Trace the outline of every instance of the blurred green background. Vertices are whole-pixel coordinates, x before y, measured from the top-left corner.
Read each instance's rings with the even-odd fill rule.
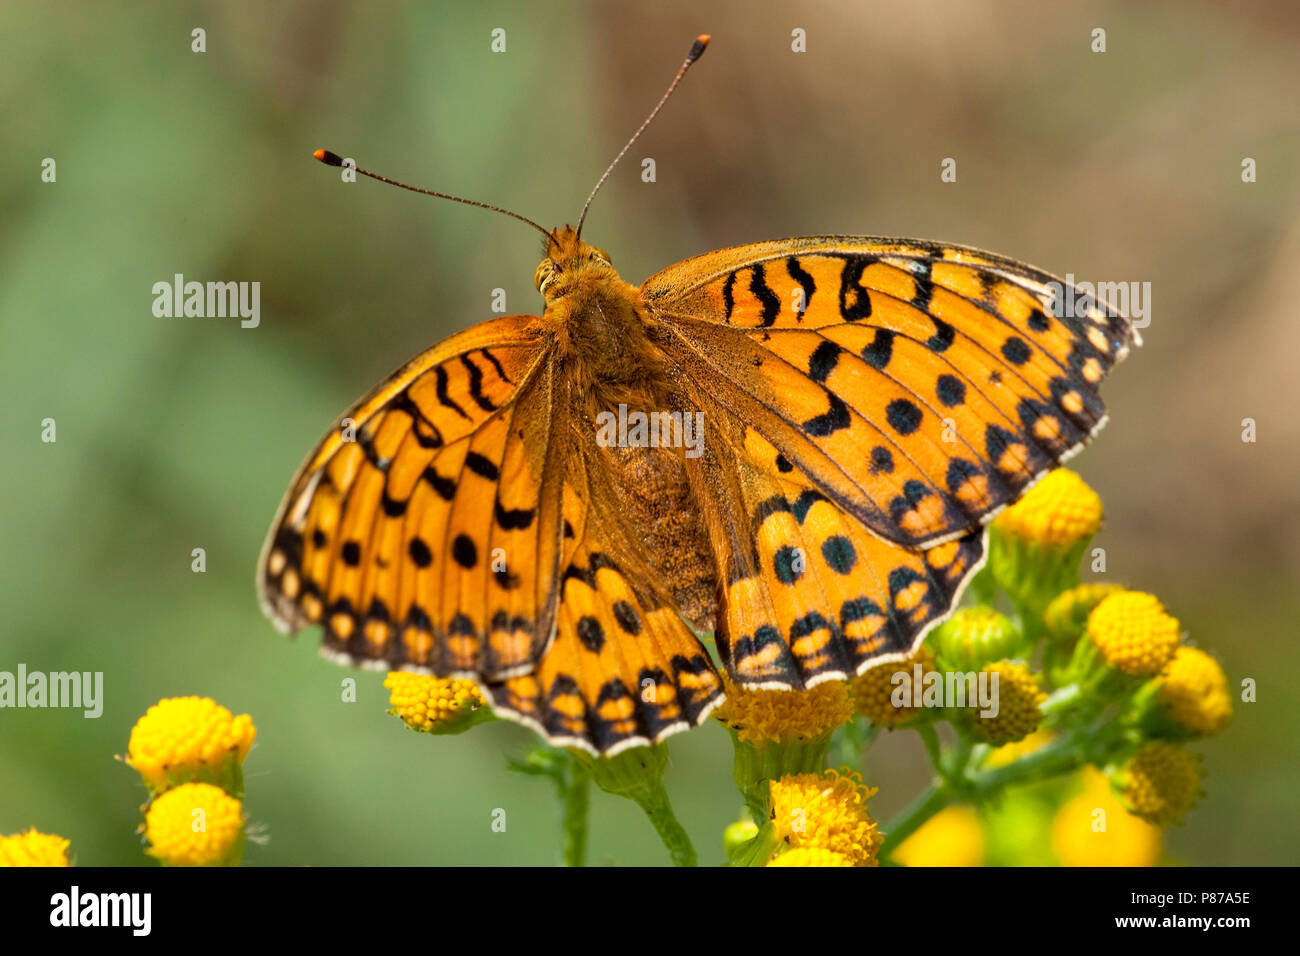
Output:
[[[1112,423],[1075,465],[1107,502],[1108,579],[1156,592],[1199,644],[1221,657],[1231,681],[1258,680],[1259,703],[1240,705],[1227,733],[1204,744],[1208,795],[1168,840],[1171,858],[1213,865],[1297,861],[1298,672],[1300,287],[1300,14],[1293,3],[764,3],[655,3],[6,3],[1,7],[0,380],[4,382],[0,669],[104,671],[107,703],[98,721],[68,710],[0,710],[0,834],[31,825],[67,836],[81,864],[144,864],[134,829],[144,790],[120,763],[133,721],[160,697],[200,693],[255,718],[260,736],[246,766],[249,812],[270,839],[246,852],[247,864],[548,864],[559,850],[548,786],[504,772],[503,753],[525,751],[531,735],[507,724],[448,739],[412,734],[387,714],[381,674],[351,674],[317,658],[314,632],[289,642],[260,615],[251,583],[260,543],[294,468],[337,414],[390,369],[447,334],[489,317],[491,290],[505,288],[510,312],[535,311],[536,234],[501,217],[363,182],[346,188],[309,153],[324,145],[391,177],[504,205],[551,226],[575,220],[591,184],[661,92],[696,33],[712,33],[710,51],[604,189],[585,230],[632,282],[694,253],[757,239],[842,232],[939,238],[989,248],[1080,279],[1151,281],[1154,307],[1145,342],[1105,387]],[[667,786],[705,861],[721,859],[719,832],[738,812],[726,733],[713,724],[674,739]],[[261,327],[245,331],[235,319],[156,319],[150,286],[179,272],[191,279],[261,281]],[[594,796],[591,861],[661,864],[667,856],[633,804]],[[912,733],[878,743],[866,772],[877,817],[887,817],[920,788],[926,766]],[[1107,29],[1108,53],[1089,52],[1092,28]],[[341,703],[340,684],[356,675],[360,701]],[[958,183],[940,183],[942,158],[957,159]],[[657,159],[657,183],[640,181],[643,156]],[[1258,161],[1258,183],[1241,182],[1242,158]],[[40,182],[42,158],[57,160],[57,183]],[[206,29],[207,53],[190,52],[192,28]],[[507,53],[489,51],[494,27],[507,30]],[[39,441],[44,418],[57,420],[57,444]],[[190,572],[194,547],[207,549],[207,573]],[[807,53],[790,51],[793,28],[807,30]],[[1245,417],[1258,422],[1257,444],[1239,439]],[[496,807],[508,811],[505,834],[489,828]]]

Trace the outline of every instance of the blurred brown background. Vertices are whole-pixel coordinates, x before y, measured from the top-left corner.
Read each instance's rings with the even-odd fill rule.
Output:
[[[358,675],[360,703],[339,704],[341,671],[316,659],[314,634],[289,644],[258,613],[251,580],[260,542],[293,469],[335,415],[389,370],[445,335],[489,316],[492,289],[505,288],[510,311],[536,310],[537,235],[504,218],[363,182],[346,188],[309,153],[323,145],[391,177],[507,206],[549,226],[575,220],[591,184],[654,102],[697,33],[712,33],[712,47],[604,189],[585,230],[631,282],[702,250],[784,236],[837,233],[919,236],[982,246],[1079,279],[1150,281],[1153,305],[1145,342],[1106,384],[1111,423],[1076,466],[1106,500],[1108,579],[1155,592],[1237,681],[1254,677],[1260,690],[1223,736],[1206,743],[1207,799],[1168,840],[1173,859],[1215,864],[1296,862],[1297,635],[1300,294],[1300,13],[1293,3],[727,2],[674,3],[278,3],[6,4],[2,10],[0,180],[0,367],[7,394],[0,668],[104,670],[108,699],[100,721],[61,711],[0,712],[0,833],[33,824],[69,836],[82,863],[143,863],[132,832],[143,791],[110,756],[124,750],[132,721],[159,697],[198,692],[255,717],[262,734],[248,765],[248,808],[271,837],[246,855],[251,863],[550,862],[558,845],[545,786],[505,774],[500,751],[525,747],[526,733],[500,725],[437,741],[406,733],[386,714],[380,675]],[[675,740],[669,787],[706,860],[721,855],[705,842],[737,813],[725,733],[713,725]],[[245,331],[232,319],[155,319],[150,286],[179,272],[190,278],[262,282],[262,326]],[[658,863],[664,854],[634,808],[598,797],[593,824],[595,859]],[[884,817],[914,793],[925,772],[915,742],[900,736],[872,752],[867,774]],[[501,805],[512,813],[507,834],[489,832],[489,811]],[[190,548],[207,548],[208,573],[190,573]],[[58,444],[39,443],[42,418],[58,420]],[[40,183],[41,158],[57,159],[58,183]],[[956,158],[958,182],[940,182],[942,158]],[[190,52],[192,28],[207,30],[207,53]],[[1241,182],[1242,158],[1257,160],[1258,183]],[[490,52],[490,30],[507,30],[507,52]],[[657,183],[639,179],[644,156],[657,160]],[[1107,53],[1089,52],[1095,27],[1107,30]],[[791,52],[792,29],[806,30],[807,53]],[[1242,443],[1242,419],[1257,422],[1258,442]]]

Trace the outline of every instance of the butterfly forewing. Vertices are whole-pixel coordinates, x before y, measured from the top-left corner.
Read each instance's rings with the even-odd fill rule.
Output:
[[[362,666],[427,668],[442,673],[506,675],[531,668],[549,640],[555,613],[555,576],[560,549],[559,483],[545,479],[563,458],[552,431],[550,357],[529,328],[533,316],[494,319],[450,339],[405,365],[343,417],[307,460],[290,488],[264,549],[258,584],[267,613],[287,630],[318,622],[325,628],[324,651]]]
[[[648,303],[673,334],[666,348],[699,380],[709,379],[721,405],[751,422],[772,450],[770,470],[797,466],[837,504],[888,540],[919,547],[953,539],[978,527],[1091,437],[1105,418],[1097,387],[1110,366],[1125,354],[1134,336],[1126,321],[1093,308],[1084,318],[1057,319],[1049,310],[1051,276],[984,252],[915,241],[832,237],[760,244],[708,254],[666,269],[642,285]]]

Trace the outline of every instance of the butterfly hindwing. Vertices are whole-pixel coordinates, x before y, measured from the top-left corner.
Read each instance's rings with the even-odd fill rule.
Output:
[[[769,474],[745,450],[755,438],[748,426],[710,408],[714,441],[700,458],[700,500],[711,516],[718,567],[723,569],[716,636],[719,652],[733,680],[750,687],[805,688],[826,680],[852,677],[876,662],[906,656],[929,628],[944,618],[984,559],[983,528],[926,550],[904,548],[883,539],[828,498],[807,476],[792,467],[778,476]],[[709,410],[708,396],[696,396]]]
[[[486,685],[496,712],[534,728],[556,745],[577,746],[608,755],[631,746],[649,744],[701,722],[722,698],[722,684],[702,644],[683,619],[672,585],[645,559],[643,539],[627,521],[629,506],[609,474],[629,464],[610,461],[616,453],[596,447],[588,436],[579,440],[566,477],[565,559],[559,582],[560,599],[555,638],[534,673]],[[658,457],[642,449],[631,459]],[[587,502],[580,516],[574,502]]]
[[[834,502],[889,540],[917,547],[949,540],[975,529],[1090,438],[1105,420],[1097,384],[1137,337],[1125,321],[1093,307],[1082,317],[1055,318],[1050,307],[1053,277],[1016,262],[974,250],[909,240],[831,237],[758,244],[709,254],[672,266],[643,283],[643,294],[667,327],[664,347],[732,414],[752,423],[759,443],[771,446],[770,468],[795,467],[812,478]]]
[[[324,652],[364,666],[426,668],[443,674],[503,676],[532,669],[545,648],[555,617],[554,588],[560,537],[558,483],[549,473],[559,468],[563,454],[553,438],[551,400],[553,373],[546,351],[530,333],[531,316],[492,320],[455,336],[407,364],[345,415],[300,469],[275,521],[259,570],[259,591],[268,614],[287,630],[318,622],[325,628]]]

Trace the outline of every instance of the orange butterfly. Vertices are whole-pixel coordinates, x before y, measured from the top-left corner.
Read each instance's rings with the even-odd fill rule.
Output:
[[[1048,274],[998,255],[927,241],[863,237],[820,237],[767,242],[709,253],[669,267],[636,287],[620,279],[606,253],[582,240],[580,226],[544,231],[547,251],[534,279],[545,301],[544,314],[494,318],[452,337],[407,363],[344,415],[300,468],[274,521],[259,567],[258,588],[266,614],[286,630],[322,623],[325,655],[349,664],[474,678],[499,714],[530,726],[553,743],[609,754],[700,724],[724,696],[719,667],[745,688],[805,688],[908,655],[949,612],[984,559],[985,526],[996,513],[1092,437],[1105,421],[1097,385],[1137,338],[1126,321],[1094,307],[1085,318],[1052,316]],[[701,36],[639,135],[708,42]],[[697,634],[713,631],[717,663]],[[322,149],[316,156],[334,166],[344,161]]]

